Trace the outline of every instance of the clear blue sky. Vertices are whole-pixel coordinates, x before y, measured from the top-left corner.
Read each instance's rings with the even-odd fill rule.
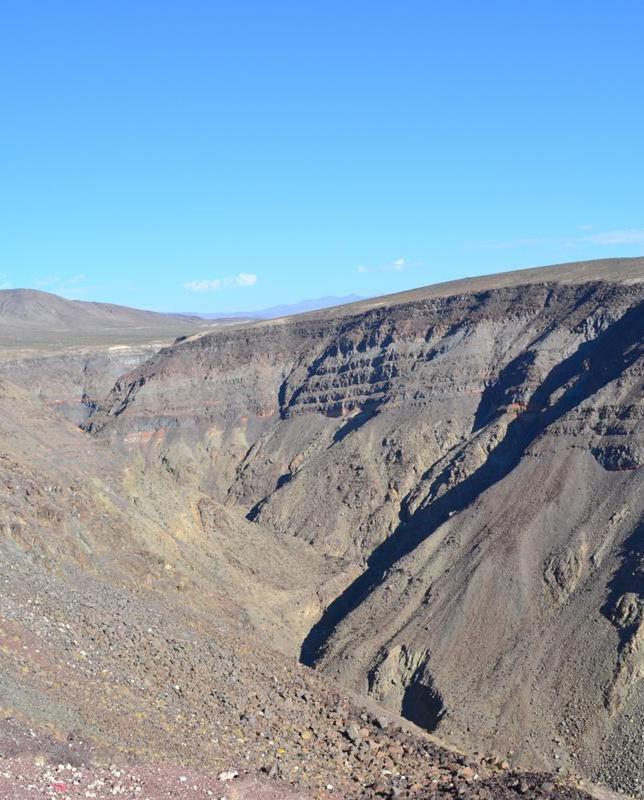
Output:
[[[41,288],[71,296],[166,310],[216,311],[255,308],[329,294],[371,295],[468,275],[560,261],[644,253],[644,5],[641,0],[506,2],[373,2],[258,2],[5,0],[0,11],[0,286]]]

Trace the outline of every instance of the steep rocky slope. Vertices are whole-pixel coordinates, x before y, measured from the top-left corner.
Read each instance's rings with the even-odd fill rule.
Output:
[[[201,492],[184,488],[179,492],[170,474],[165,471],[150,475],[138,457],[125,463],[104,443],[93,442],[75,426],[64,421],[23,389],[0,380],[0,462],[3,502],[0,511],[3,545],[25,553],[32,564],[64,573],[80,568],[95,576],[110,575],[110,579],[143,586],[167,600],[169,592],[184,606],[200,610],[210,608],[258,631],[268,644],[290,653],[330,595],[337,591],[332,575],[343,570],[338,560],[319,555],[305,542],[288,543],[271,531],[249,523],[234,509],[226,508]],[[266,561],[266,550],[274,554],[275,560]],[[306,573],[299,567],[306,561]]]
[[[148,472],[165,471],[177,486],[200,492],[290,543],[301,540],[336,567],[337,594],[301,638],[301,659],[460,746],[513,750],[518,763],[581,773],[641,793],[644,703],[642,529],[642,369],[644,259],[574,265],[472,280],[282,321],[240,327],[193,338],[166,349],[120,380],[88,426],[96,436],[146,462]]]

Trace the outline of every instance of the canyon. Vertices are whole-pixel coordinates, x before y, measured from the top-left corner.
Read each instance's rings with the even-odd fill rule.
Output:
[[[114,325],[84,317],[81,336],[61,310],[53,321],[23,298],[0,310],[0,446],[3,594],[0,660],[1,748],[17,758],[33,750],[29,728],[44,753],[73,761],[191,764],[195,770],[243,770],[268,793],[276,781],[310,797],[575,796],[598,785],[642,797],[644,748],[644,531],[642,523],[644,259],[612,259],[483,276],[276,320],[212,325],[203,320],[165,316],[138,318],[122,311]]]

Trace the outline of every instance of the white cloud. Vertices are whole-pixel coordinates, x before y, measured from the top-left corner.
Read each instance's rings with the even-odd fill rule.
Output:
[[[643,244],[644,244],[644,228],[635,229],[613,230],[595,234],[585,237],[584,240],[592,243],[604,245]]]
[[[213,279],[197,280],[184,283],[184,288],[192,292],[209,292],[216,291],[227,288],[241,288],[254,286],[257,282],[257,275],[253,273],[241,272],[235,276]]]
[[[257,281],[257,277],[255,274],[251,273],[240,272],[233,280],[233,285],[240,287],[246,287],[255,285]]]
[[[406,269],[421,266],[423,265],[419,263],[409,263],[406,259],[401,257],[390,263],[384,265],[371,267],[363,265],[356,266],[356,271],[359,273],[384,273],[394,271],[402,271]]]
[[[213,280],[201,280],[188,282],[184,284],[184,288],[190,291],[195,292],[215,291],[221,288],[221,280],[217,279]]]

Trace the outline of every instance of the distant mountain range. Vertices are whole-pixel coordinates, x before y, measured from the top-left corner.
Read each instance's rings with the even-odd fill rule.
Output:
[[[270,319],[323,309],[354,302],[364,299],[360,296],[353,294],[343,296],[326,296],[312,299],[308,299],[292,304],[282,304],[255,311],[250,311],[211,313],[201,313],[196,315],[204,319],[232,319]],[[194,312],[190,312],[190,316],[195,316]]]

